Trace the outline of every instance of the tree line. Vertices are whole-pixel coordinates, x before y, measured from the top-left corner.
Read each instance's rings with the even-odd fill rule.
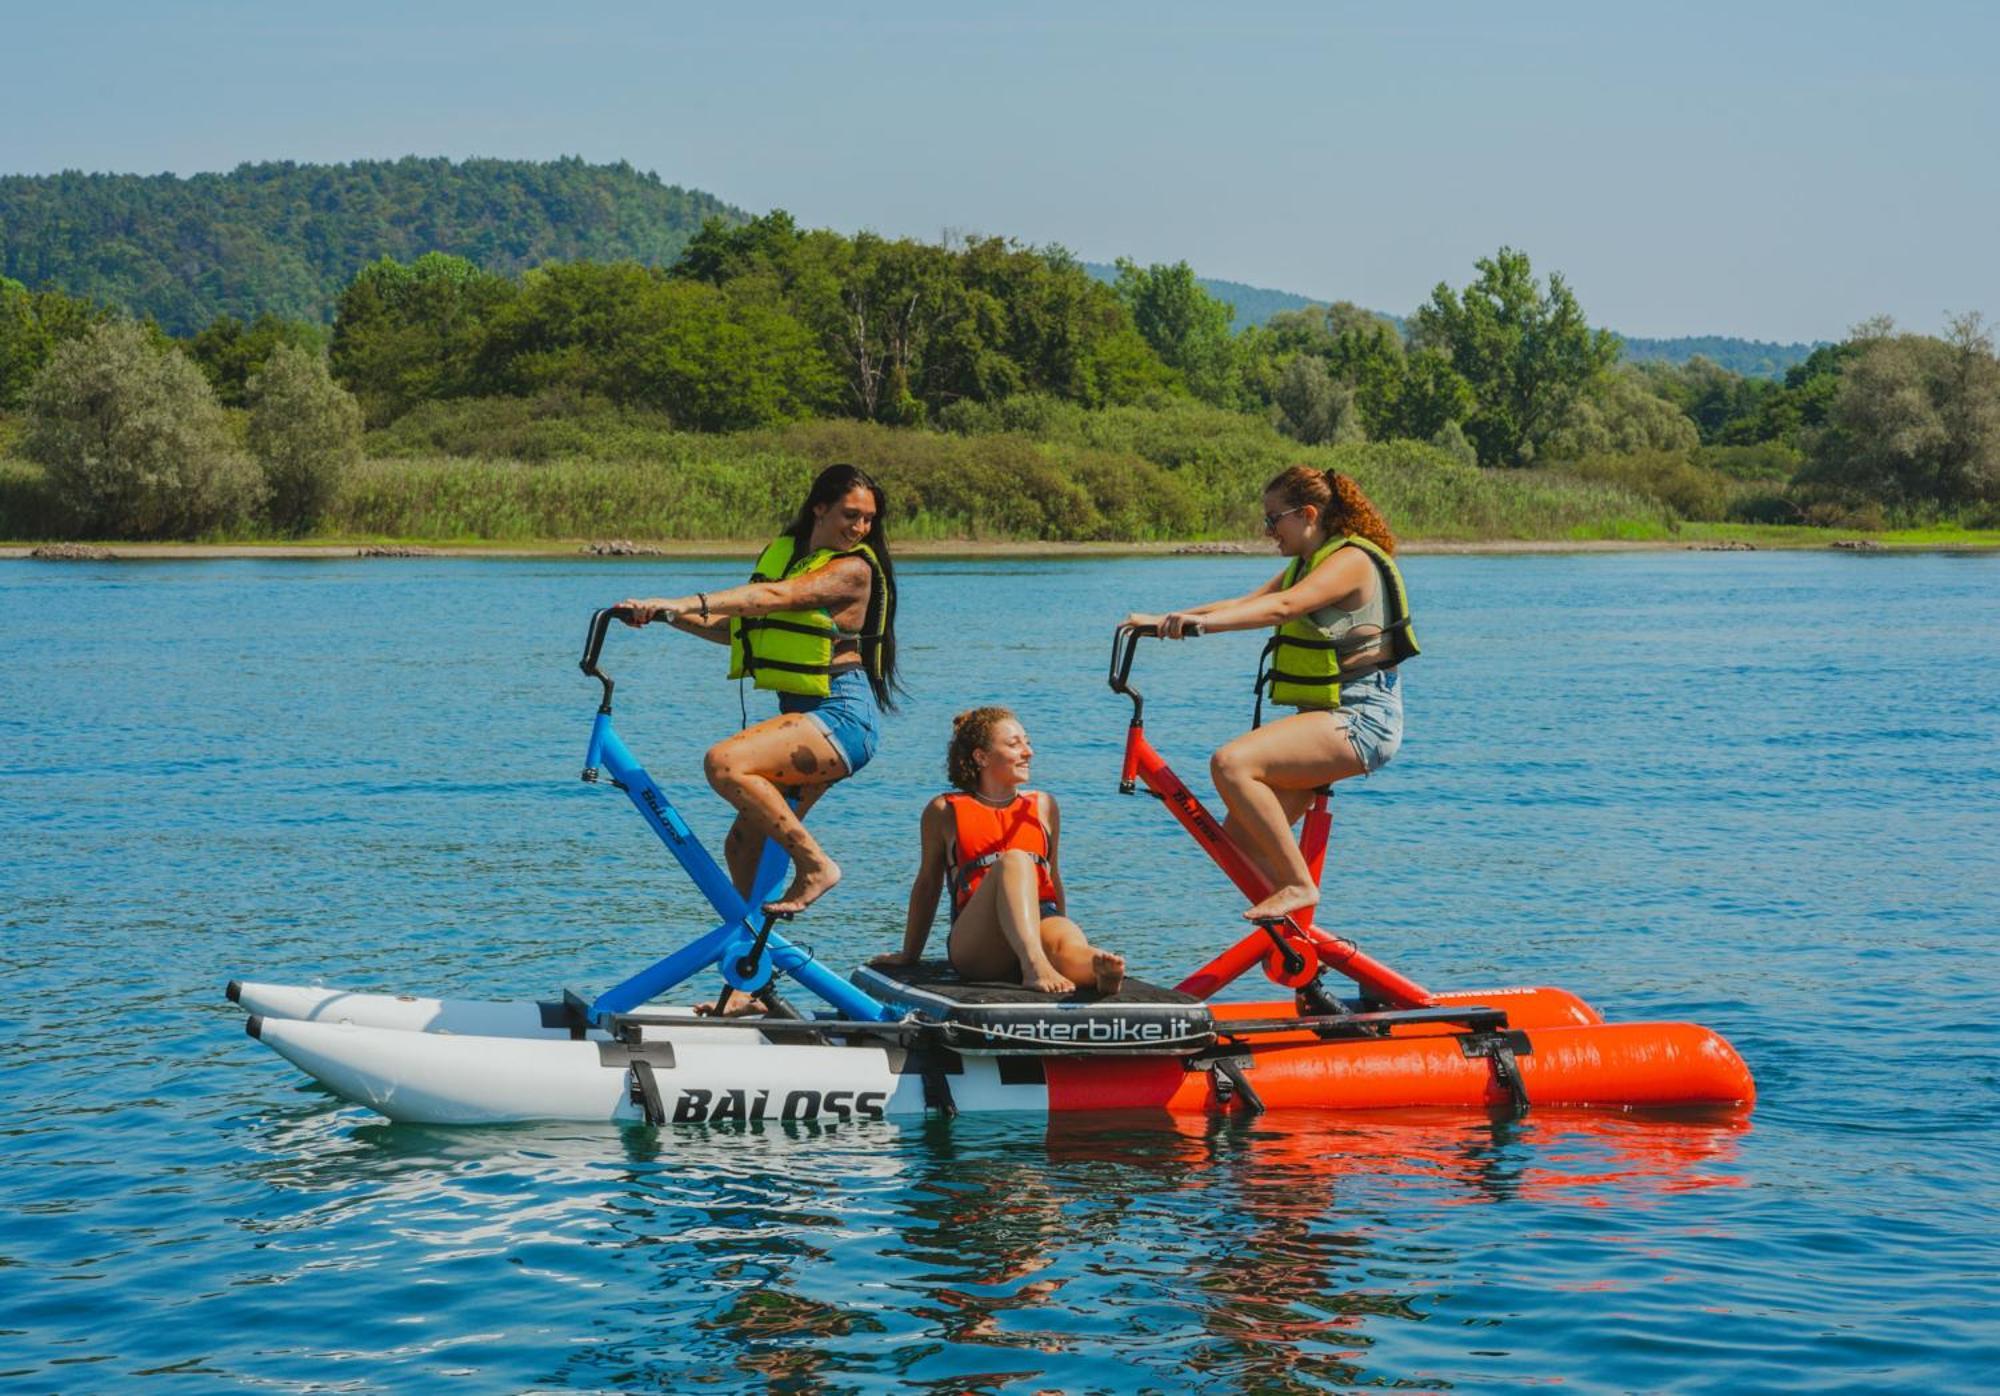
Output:
[[[1620,364],[1618,338],[1592,325],[1561,274],[1538,278],[1526,253],[1502,247],[1460,288],[1443,282],[1403,325],[1347,304],[1287,311],[1243,332],[1186,265],[1121,264],[1108,285],[1060,247],[1031,248],[997,237],[934,243],[806,229],[781,212],[736,223],[712,218],[664,268],[628,261],[564,261],[509,275],[442,252],[370,262],[340,292],[330,332],[306,320],[222,316],[178,339],[151,322],[130,326],[125,344],[180,358],[196,372],[177,379],[218,409],[255,410],[269,365],[311,363],[368,427],[383,428],[426,403],[518,398],[644,412],[685,432],[735,432],[818,418],[968,431],[995,405],[1032,396],[1088,410],[1189,400],[1256,417],[1305,445],[1417,440],[1487,468],[1559,467],[1650,493],[1688,516],[1837,521],[1863,506],[1984,518],[2000,503],[2000,361],[1976,316],[1953,321],[1942,336],[1907,334],[1875,321],[1791,367],[1781,381],[1740,375],[1698,357],[1686,365]],[[118,317],[87,301],[0,280],[0,411],[54,411],[46,383],[66,345],[102,336]],[[23,448],[52,468],[60,436],[35,428]],[[284,505],[286,527],[311,527],[310,506]],[[156,512],[140,527],[189,528]]]

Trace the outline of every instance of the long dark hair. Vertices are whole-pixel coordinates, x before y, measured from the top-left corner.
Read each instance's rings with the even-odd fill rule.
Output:
[[[809,550],[818,508],[835,506],[858,486],[871,491],[876,512],[869,531],[862,541],[874,553],[887,586],[878,635],[860,639],[864,672],[882,708],[892,710],[896,707],[893,692],[902,690],[898,674],[894,625],[896,604],[894,568],[886,534],[887,497],[880,485],[854,464],[838,463],[824,468],[814,481],[806,499],[784,532],[794,540],[794,557],[802,557]]]

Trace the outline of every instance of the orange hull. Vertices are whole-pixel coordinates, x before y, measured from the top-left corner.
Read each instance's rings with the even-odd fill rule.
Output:
[[[1535,1105],[1628,1108],[1752,1104],[1755,1092],[1750,1072],[1733,1048],[1714,1031],[1692,1024],[1588,1024],[1524,1027],[1528,1048],[1516,1057],[1528,1100]],[[1512,1098],[1487,1058],[1466,1056],[1457,1037],[1432,1031],[1424,1035],[1327,1042],[1306,1033],[1245,1046],[1246,1078],[1268,1109],[1371,1109],[1407,1107],[1509,1107]],[[1051,1112],[1144,1108],[1196,1115],[1228,1109],[1212,1072],[1185,1070],[1178,1060],[1159,1058],[1092,1059],[1052,1058],[1045,1062]],[[1217,1014],[1243,1018],[1246,1005],[1229,1005]],[[1492,995],[1477,995],[1477,1002],[1497,1007]]]

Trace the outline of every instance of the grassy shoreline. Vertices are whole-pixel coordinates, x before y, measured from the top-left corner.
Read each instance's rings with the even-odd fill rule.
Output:
[[[1884,528],[1882,513],[1783,525],[1696,521],[1723,518],[1728,499],[1678,503],[1649,475],[1600,478],[1566,468],[1486,470],[1425,443],[1402,441],[1302,447],[1259,420],[1189,404],[1083,411],[1052,403],[1017,404],[1022,421],[996,419],[971,434],[815,419],[772,430],[704,436],[606,414],[537,418],[528,404],[482,400],[430,405],[369,436],[369,454],[344,472],[317,529],[289,538],[267,521],[245,518],[177,543],[119,541],[114,517],[97,518],[98,539],[80,537],[43,467],[0,451],[0,556],[61,538],[135,557],[340,555],[364,548],[417,548],[450,555],[577,556],[593,540],[625,540],[668,555],[735,557],[754,550],[792,510],[819,469],[835,461],[863,461],[890,492],[893,542],[911,555],[1048,556],[1148,555],[1188,550],[1265,552],[1257,527],[1263,484],[1292,464],[1340,470],[1357,479],[1414,552],[1604,551],[1729,546],[1808,549],[1852,540],[1887,548],[2000,548],[2000,529]],[[1706,480],[1730,499],[1771,489],[1769,482],[1723,480]]]
[[[0,540],[0,560],[29,558],[37,547],[75,545],[102,551],[119,560],[199,560],[241,558],[323,559],[368,556],[376,549],[411,549],[426,557],[563,559],[643,562],[659,558],[741,558],[768,540],[761,537],[697,539],[627,540],[640,550],[625,555],[592,553],[592,539],[478,540],[413,537],[330,537],[304,540],[205,542],[138,542],[114,540]],[[1407,555],[1528,555],[1654,551],[1814,551],[1861,543],[1865,551],[2000,551],[2000,531],[1951,528],[1891,530],[1875,534],[1799,526],[1689,523],[1671,535],[1654,538],[1488,539],[1404,539],[1400,550]],[[1132,556],[1276,556],[1262,540],[1058,541],[919,538],[893,540],[898,557],[1077,558]]]

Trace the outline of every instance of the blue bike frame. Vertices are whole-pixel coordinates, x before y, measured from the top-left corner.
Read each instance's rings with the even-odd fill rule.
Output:
[[[663,789],[645,771],[616,733],[611,723],[613,680],[598,667],[598,659],[615,607],[595,611],[580,668],[603,684],[603,698],[593,725],[582,779],[597,782],[601,769],[627,797],[722,919],[712,930],[596,997],[589,1009],[594,1024],[611,1015],[628,1012],[714,965],[720,965],[724,982],[749,994],[765,988],[777,973],[788,974],[850,1021],[893,1021],[900,1015],[817,962],[810,952],[791,943],[757,911],[775,893],[790,863],[778,844],[766,839],[749,897],[745,899],[690,828]]]

